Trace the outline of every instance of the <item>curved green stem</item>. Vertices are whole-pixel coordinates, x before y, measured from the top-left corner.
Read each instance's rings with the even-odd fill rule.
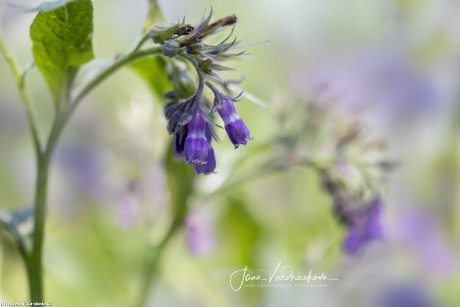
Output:
[[[161,52],[161,48],[152,48],[141,51],[131,53],[117,60],[110,66],[104,70],[87,85],[76,97],[70,104],[65,104],[67,107],[58,115],[53,124],[44,152],[39,156],[35,199],[35,214],[34,243],[32,252],[28,266],[31,295],[33,301],[43,301],[43,289],[42,262],[46,208],[49,165],[57,142],[66,124],[75,110],[88,93],[117,70],[123,66],[141,57],[157,54]]]
[[[135,52],[139,51],[144,44],[150,39],[150,33],[148,30],[143,36],[139,42],[133,50],[133,52]]]
[[[19,69],[17,64],[12,55],[6,46],[2,38],[0,36],[0,51],[3,55],[15,79],[21,98],[27,117],[33,141],[35,153],[37,158],[41,151],[41,145],[40,141],[36,122],[33,114],[30,100],[25,84],[24,76]]]
[[[20,245],[20,251],[26,263],[29,283],[30,295],[32,301],[43,301],[43,255],[44,231],[46,220],[46,211],[48,180],[50,163],[57,142],[66,124],[75,110],[81,102],[94,88],[120,68],[142,57],[160,54],[161,48],[152,48],[139,51],[140,47],[147,41],[144,37],[133,51],[117,60],[86,85],[80,93],[69,103],[65,103],[65,108],[57,113],[48,138],[46,143],[46,147],[42,149],[42,145],[40,141],[35,119],[33,115],[30,100],[24,80],[24,76],[20,71],[12,55],[0,37],[0,51],[3,55],[15,78],[27,116],[33,140],[37,163],[37,174],[35,188],[34,204],[35,208],[34,222],[33,243],[32,249],[29,253],[24,246]],[[67,92],[70,93],[70,87]],[[70,95],[66,95],[67,99]]]
[[[50,132],[45,148],[42,150],[34,118],[32,115],[30,100],[24,83],[24,79],[11,55],[1,39],[0,41],[0,49],[12,71],[17,83],[27,115],[33,139],[37,161],[37,175],[36,179],[34,203],[35,207],[34,223],[33,244],[32,251],[29,253],[21,249],[24,258],[26,263],[29,283],[30,295],[32,301],[43,301],[43,266],[42,262],[43,254],[44,232],[46,217],[47,192],[49,171],[50,164],[56,144],[63,129],[73,113],[84,98],[98,85],[120,68],[142,57],[159,54],[161,53],[161,48],[152,48],[140,51],[135,50],[127,55],[117,60],[110,66],[104,70],[87,85],[76,97],[70,104],[63,104],[67,107],[57,114]]]
[[[21,235],[15,227],[10,227],[12,226],[8,224],[3,221],[0,221],[0,223],[1,227],[5,229],[14,239],[18,247],[18,249],[21,255],[25,261],[27,261],[28,253],[22,237]]]
[[[127,55],[122,57],[117,60],[110,66],[104,70],[96,77],[75,97],[71,103],[67,105],[67,108],[63,110],[63,112],[56,122],[51,131],[50,136],[48,140],[47,146],[47,150],[53,150],[53,148],[58,139],[61,132],[69,119],[75,110],[88,93],[92,91],[94,88],[120,68],[138,59],[146,56],[155,55],[161,54],[161,49],[157,47],[140,51],[132,52]]]

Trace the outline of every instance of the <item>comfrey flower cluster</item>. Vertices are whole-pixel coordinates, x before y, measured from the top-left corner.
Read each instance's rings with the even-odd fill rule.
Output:
[[[334,211],[339,219],[347,228],[347,233],[344,239],[343,244],[344,250],[351,254],[354,254],[360,251],[367,244],[375,240],[379,240],[383,238],[383,233],[380,218],[382,203],[380,197],[377,196],[369,202],[354,209],[352,204],[335,200],[334,205]]]
[[[282,162],[282,167],[296,166],[307,167],[315,171],[327,193],[331,197],[333,212],[339,223],[344,226],[346,232],[342,244],[344,251],[351,255],[359,254],[370,243],[383,238],[383,229],[381,221],[381,216],[384,209],[384,202],[382,197],[385,179],[397,164],[387,154],[385,148],[385,142],[371,134],[367,133],[360,121],[353,120],[327,105],[317,100],[313,100],[302,103],[304,99],[300,97],[301,101],[297,105],[284,103],[278,106],[279,137],[277,138],[280,150],[280,157],[275,158]],[[297,116],[297,125],[289,125],[293,113]],[[304,108],[306,103],[306,109],[299,109],[299,105]]]
[[[323,184],[333,198],[333,210],[339,221],[346,227],[347,231],[343,241],[343,249],[348,253],[353,255],[363,250],[365,246],[374,241],[383,239],[383,231],[381,223],[381,212],[383,203],[380,196],[376,192],[369,201],[363,201],[352,195],[345,189],[336,182],[331,181],[328,176],[323,176]]]
[[[196,27],[185,24],[177,24],[170,26],[156,26],[151,29],[151,36],[156,43],[161,43],[162,54],[170,58],[168,64],[172,67],[170,77],[173,84],[173,90],[164,94],[168,101],[164,108],[165,116],[168,122],[167,127],[169,133],[174,136],[173,147],[175,155],[189,164],[193,164],[197,174],[208,174],[213,173],[216,167],[216,160],[212,144],[212,140],[217,138],[214,128],[217,126],[213,120],[216,112],[223,120],[227,134],[236,148],[240,145],[245,145],[251,138],[249,130],[236,111],[234,103],[239,96],[235,97],[224,94],[217,86],[226,89],[227,83],[220,78],[217,72],[231,69],[222,65],[222,61],[239,57],[245,53],[229,53],[239,47],[237,41],[227,42],[232,33],[217,45],[209,45],[202,42],[205,38],[218,32],[225,26],[234,25],[237,20],[235,16],[228,16],[210,24],[211,14]],[[184,63],[189,63],[196,69],[198,80],[196,90],[194,85],[190,86],[191,80],[186,71],[178,67]],[[214,96],[213,104],[206,98],[203,91],[205,87],[209,88]]]

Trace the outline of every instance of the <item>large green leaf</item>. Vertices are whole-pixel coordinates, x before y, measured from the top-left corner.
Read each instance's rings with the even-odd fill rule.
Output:
[[[231,262],[236,265],[257,265],[253,261],[255,258],[257,246],[262,230],[259,224],[246,208],[247,204],[238,199],[228,199],[228,210],[223,213],[219,224],[220,232],[222,235],[221,242],[225,242],[225,246],[230,251],[239,251],[232,253],[228,253]]]
[[[38,13],[33,22],[30,29],[30,34],[33,44],[33,53],[35,61],[51,91],[55,101],[59,101],[63,94],[66,87],[74,77],[77,70],[80,66],[94,58],[92,43],[93,19],[93,6],[91,0],[74,0],[64,5],[52,10]]]

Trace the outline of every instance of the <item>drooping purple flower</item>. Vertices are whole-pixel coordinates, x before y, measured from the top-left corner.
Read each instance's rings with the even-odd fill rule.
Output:
[[[251,138],[250,133],[245,123],[240,117],[237,112],[235,108],[233,100],[227,96],[223,96],[221,102],[221,108],[218,109],[218,112],[225,124],[225,129],[231,141],[235,146],[236,149],[239,145],[245,145]]]
[[[215,95],[214,105],[216,108],[225,125],[225,129],[230,139],[236,148],[240,145],[245,145],[251,138],[250,133],[246,125],[243,121],[238,114],[234,105],[235,98],[225,95],[218,90],[217,88],[210,84],[208,85],[214,93]]]
[[[341,201],[336,201],[334,208],[336,213],[348,230],[343,242],[343,247],[346,252],[350,254],[355,254],[362,250],[367,244],[374,240],[378,240],[383,238],[383,233],[380,218],[382,203],[380,197],[375,197],[369,204],[356,208],[351,206],[347,202]]]
[[[208,144],[208,153],[207,160],[205,164],[199,164],[195,163],[194,166],[195,170],[197,174],[203,174],[207,175],[213,173],[216,167],[216,161],[213,147],[212,146],[212,127],[208,126],[206,130],[206,137]]]
[[[200,165],[200,164],[204,164],[207,162],[208,152],[208,143],[206,137],[206,131],[207,123],[205,118],[203,114],[199,111],[194,114],[192,118],[188,123],[187,126],[188,131],[184,146],[186,162],[190,164],[192,163]]]

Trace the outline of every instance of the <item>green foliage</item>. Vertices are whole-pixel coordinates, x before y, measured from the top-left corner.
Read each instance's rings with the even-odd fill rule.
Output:
[[[162,97],[165,91],[171,88],[171,83],[168,78],[166,72],[166,65],[165,60],[159,57],[146,57],[138,60],[133,63],[131,67],[147,84],[152,92],[160,98]]]
[[[35,61],[38,67],[43,75],[55,101],[60,101],[63,94],[67,92],[66,89],[73,79],[77,70],[80,66],[94,58],[91,38],[93,29],[93,6],[91,0],[75,0],[53,10],[38,13],[33,22],[30,28],[30,34],[33,44],[33,53]]]
[[[26,208],[11,211],[2,209],[0,211],[0,226],[6,230],[16,241],[18,245],[19,249],[23,256],[25,256],[25,254],[28,250],[27,249],[30,244],[29,240],[31,235],[31,224],[33,220],[34,212],[33,207],[24,207]]]
[[[238,200],[232,199],[231,198],[228,209],[224,214],[222,218],[221,231],[224,237],[222,240],[233,251],[232,260],[238,265],[246,265],[251,266],[255,258],[256,246],[260,236],[261,230],[259,225],[250,214],[245,207],[245,204]]]
[[[171,196],[171,204],[175,207],[176,213],[176,218],[181,218],[185,215],[186,211],[186,206],[187,200],[193,191],[193,179],[196,175],[193,169],[188,166],[187,164],[175,161],[174,155],[170,149],[166,154],[166,160],[165,162],[167,171],[167,176],[168,186]]]

